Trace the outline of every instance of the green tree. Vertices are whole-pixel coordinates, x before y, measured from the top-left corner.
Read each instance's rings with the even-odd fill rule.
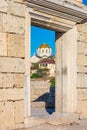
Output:
[[[55,87],[55,77],[51,77],[50,81],[51,85],[49,86],[54,87]]]
[[[33,73],[31,77],[32,78],[41,78],[39,74],[37,73]]]

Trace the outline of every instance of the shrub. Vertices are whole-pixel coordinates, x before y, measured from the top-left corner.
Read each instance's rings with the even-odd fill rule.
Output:
[[[32,78],[41,78],[39,74],[37,73],[33,73],[31,77]]]
[[[50,82],[51,83],[50,87],[55,87],[55,77],[51,77]]]

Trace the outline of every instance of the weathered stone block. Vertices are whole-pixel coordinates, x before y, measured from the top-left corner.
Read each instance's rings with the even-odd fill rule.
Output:
[[[81,102],[82,110],[82,115],[87,118],[87,100],[85,100]]]
[[[19,123],[17,124],[16,125],[16,129],[20,128],[18,129],[23,128],[25,127],[24,124],[25,123]]]
[[[6,0],[0,0],[0,12],[7,12],[7,10],[8,4]]]
[[[87,89],[77,89],[77,94],[78,100],[82,101],[83,100],[87,100]]]
[[[4,101],[11,100],[13,101],[18,100],[23,100],[24,98],[24,89],[22,88],[20,89],[0,89],[0,101]]]
[[[15,121],[16,123],[20,123],[24,122],[24,100],[22,101],[17,101],[14,103],[15,111]]]
[[[6,33],[0,33],[0,56],[7,56],[7,46],[6,37]]]
[[[16,58],[0,57],[0,72],[7,72],[5,73],[10,72],[24,73],[25,71],[24,59]]]
[[[87,66],[87,56],[82,54],[78,54],[77,57],[77,65],[80,66]]]
[[[87,74],[81,73],[82,74],[78,74],[77,77],[77,87],[82,88],[87,88]]]
[[[77,72],[86,73],[87,73],[87,67],[81,66],[77,66]]]
[[[1,33],[3,29],[3,15],[4,14],[0,13],[0,29]]]
[[[18,87],[19,88],[24,87],[24,75],[22,74],[14,74],[14,87]]]
[[[82,42],[86,42],[87,44],[87,31],[86,33],[80,32],[78,32],[78,41]]]
[[[0,88],[2,88],[2,74],[0,72]]]
[[[15,126],[14,115],[14,107],[13,102],[0,102],[0,127],[2,123],[3,125],[3,127],[2,128],[4,127],[9,128],[13,128],[14,130]],[[4,129],[2,129],[2,130],[3,130]]]
[[[24,34],[25,32],[25,19],[23,18],[12,15],[7,14],[3,14],[3,31],[6,32],[15,33],[20,34]]]
[[[82,54],[83,54],[87,55],[87,43],[82,42],[78,42],[77,47],[77,53]]]
[[[83,33],[87,33],[87,24],[83,23],[85,24],[77,24],[77,29],[78,31]]]
[[[25,17],[25,5],[23,4],[17,3],[13,1],[8,1],[8,12],[13,15],[24,17]]]
[[[0,33],[0,56],[7,56],[7,48],[6,37],[6,33]]]
[[[8,56],[21,57],[25,57],[25,41],[24,36],[19,35],[15,34],[9,34],[7,35],[8,41],[7,39],[8,43]]]
[[[77,112],[78,113],[84,118],[87,118],[87,100],[82,100],[78,102],[78,103],[77,109],[78,107]]]
[[[12,88],[13,86],[13,74],[2,74],[2,80],[3,78],[2,84],[3,88]]]

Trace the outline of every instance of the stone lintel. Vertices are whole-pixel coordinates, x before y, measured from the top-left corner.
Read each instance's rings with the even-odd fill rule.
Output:
[[[27,1],[26,4],[27,6],[32,8],[36,10],[40,10],[38,11],[42,12],[56,16],[61,17],[67,19],[72,19],[70,20],[75,21],[79,23],[83,20],[86,19],[87,15],[87,11],[82,8],[79,7],[72,4],[71,3],[58,0],[55,1],[51,0],[44,1],[42,0],[39,1],[33,0],[34,1],[30,0],[25,0]]]

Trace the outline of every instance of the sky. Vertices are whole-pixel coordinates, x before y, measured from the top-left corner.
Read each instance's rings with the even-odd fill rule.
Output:
[[[56,54],[55,53],[55,31],[49,30],[42,28],[37,27],[35,26],[31,26],[31,56],[34,54],[36,54],[36,50],[41,44],[45,43],[49,45],[52,49],[52,55]]]
[[[83,2],[86,6],[87,4],[87,0],[83,0]]]

